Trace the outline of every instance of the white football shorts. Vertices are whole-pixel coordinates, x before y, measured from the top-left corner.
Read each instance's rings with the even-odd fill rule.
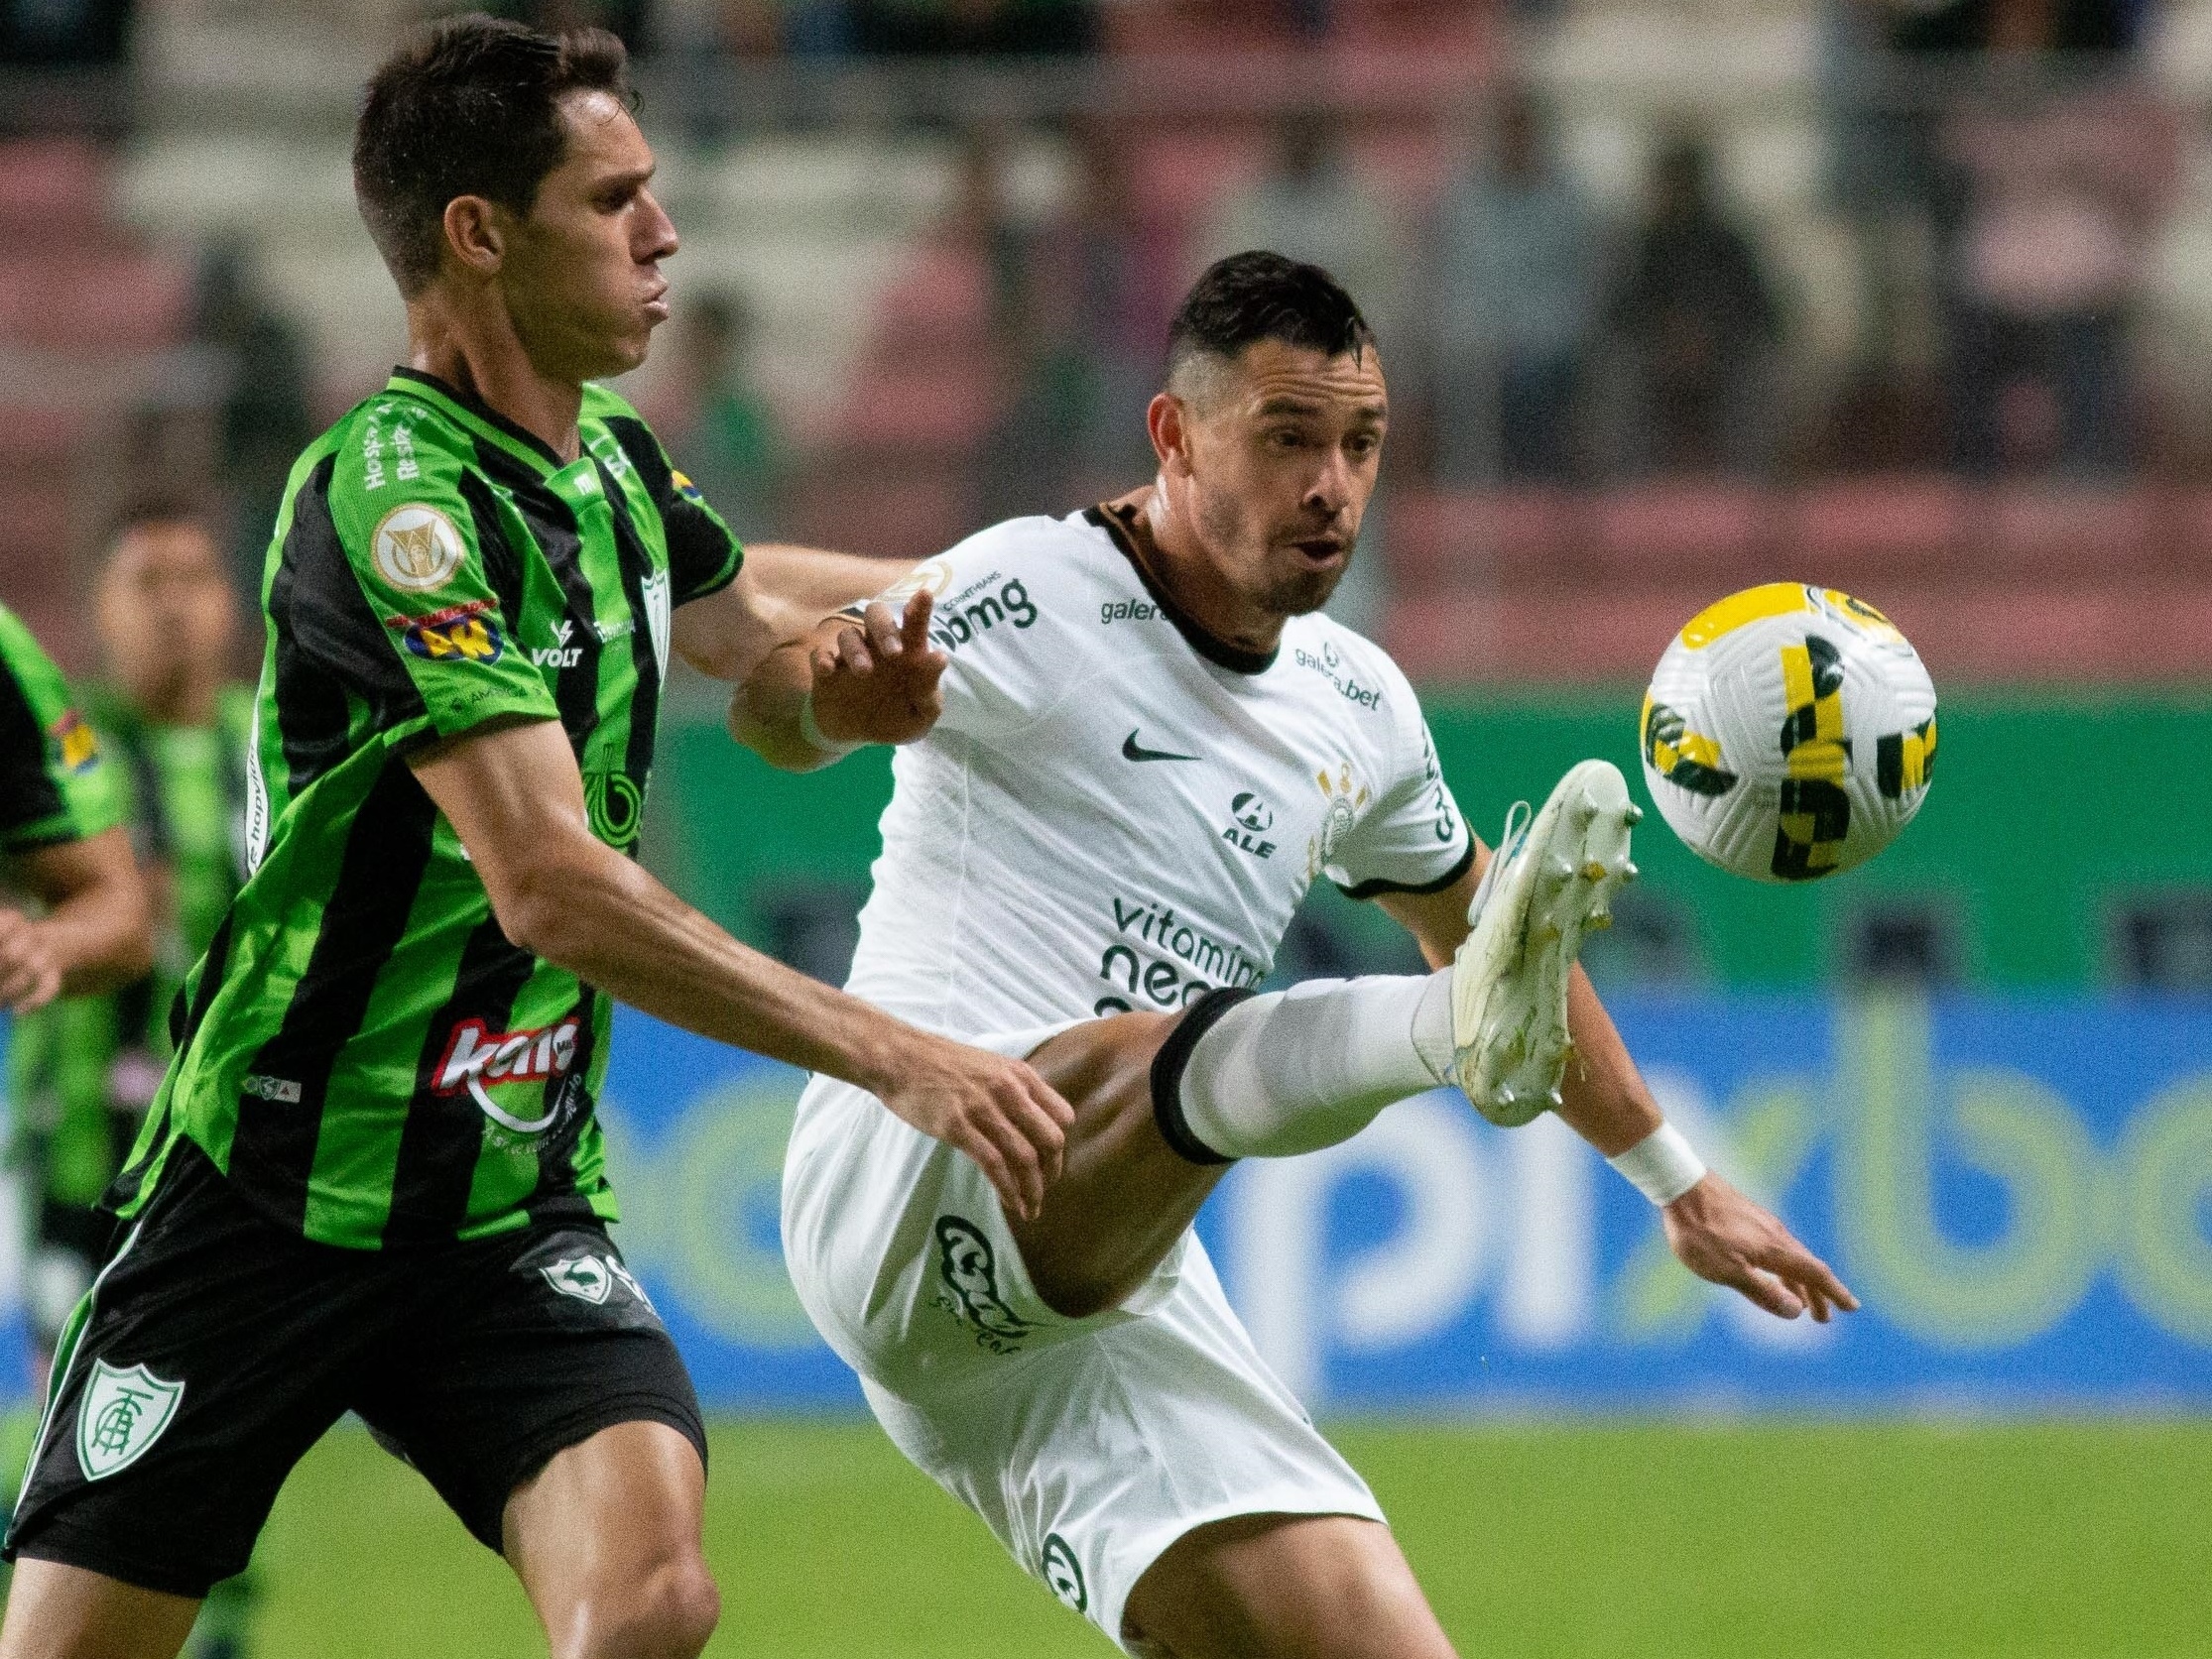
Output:
[[[1017,1560],[1132,1655],[1150,1651],[1123,1634],[1124,1603],[1143,1573],[1184,1532],[1224,1518],[1257,1513],[1383,1515],[1371,1491],[1265,1364],[1227,1301],[1201,1243],[1189,1234],[1122,1307],[1082,1320],[1060,1317],[1038,1298],[989,1181],[968,1157],[911,1127],[858,1087],[817,1075],[802,1096],[783,1181],[783,1229],[788,1263],[799,1297],[824,1339],[858,1372],[874,1415],[908,1458],[978,1514]],[[1072,1022],[965,1041],[994,1052],[1024,1057]]]

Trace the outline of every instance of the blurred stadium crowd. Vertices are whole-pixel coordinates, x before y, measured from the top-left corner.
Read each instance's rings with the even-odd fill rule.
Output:
[[[1379,325],[1396,397],[1389,484],[1343,606],[1427,679],[1639,679],[1670,630],[1714,593],[1785,571],[1868,595],[1899,616],[1942,678],[2172,680],[2212,663],[2212,206],[2202,109],[2212,85],[2212,5],[2132,0],[538,0],[493,10],[615,28],[643,54],[644,117],[680,230],[676,320],[632,392],[740,532],[920,555],[998,516],[1069,509],[1142,475],[1142,421],[1167,314],[1188,278],[1219,252],[1265,244],[1329,266]],[[367,64],[425,8],[413,0],[40,0],[0,14],[0,586],[67,661],[83,657],[78,568],[123,498],[150,490],[220,501],[241,580],[255,578],[286,467],[312,432],[380,380],[400,342],[400,311],[349,203],[344,133]]]

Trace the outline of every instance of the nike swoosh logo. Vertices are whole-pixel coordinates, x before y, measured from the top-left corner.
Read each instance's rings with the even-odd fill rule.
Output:
[[[1200,758],[1193,756],[1147,749],[1138,744],[1138,731],[1133,730],[1125,740],[1121,752],[1124,758],[1132,762],[1172,761],[1194,762]]]

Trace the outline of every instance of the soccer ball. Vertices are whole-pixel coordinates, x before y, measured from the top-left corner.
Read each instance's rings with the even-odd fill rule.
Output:
[[[1738,592],[1706,609],[1681,630],[1659,660],[1642,708],[1641,745],[1648,787],[1671,828],[1696,854],[1720,868],[1763,882],[1803,882],[1850,870],[1888,846],[1916,813],[1927,790],[1937,746],[1935,690],[1914,649],[1880,611],[1843,593],[1806,584],[1773,583]]]

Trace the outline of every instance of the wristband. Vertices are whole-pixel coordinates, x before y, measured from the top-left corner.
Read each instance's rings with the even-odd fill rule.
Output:
[[[812,695],[810,689],[803,697],[799,706],[798,725],[800,737],[807,745],[831,759],[840,759],[866,745],[862,742],[841,742],[828,739],[820,732],[814,716]]]
[[[1632,1183],[1654,1204],[1664,1207],[1683,1195],[1707,1174],[1707,1168],[1684,1135],[1670,1124],[1662,1122],[1659,1128],[1622,1153],[1608,1159],[1609,1164]]]

